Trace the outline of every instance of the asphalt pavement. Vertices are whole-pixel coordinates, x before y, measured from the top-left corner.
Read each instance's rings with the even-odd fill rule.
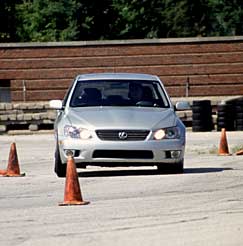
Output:
[[[0,169],[6,168],[11,141],[16,143],[21,172],[27,175],[16,178],[0,177],[0,245],[6,246],[49,245],[53,246],[76,245],[127,245],[140,246],[159,245],[226,246],[243,245],[243,156],[218,156],[217,151],[221,132],[197,133],[188,132],[185,160],[185,174],[158,174],[157,169],[152,167],[130,168],[112,168],[90,167],[86,169],[78,169],[79,179],[81,190],[84,200],[90,201],[90,205],[61,207],[57,204],[63,201],[64,195],[65,178],[57,178],[53,171],[54,139],[53,134],[32,135],[0,136]],[[234,152],[243,146],[243,132],[227,132],[227,138],[230,152]]]

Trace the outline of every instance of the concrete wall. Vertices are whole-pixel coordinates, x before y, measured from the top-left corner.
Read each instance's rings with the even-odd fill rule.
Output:
[[[17,130],[28,129],[34,131],[39,130],[39,128],[44,129],[53,128],[53,124],[56,117],[56,111],[50,108],[48,102],[26,102],[24,103],[0,103],[0,134],[5,132],[9,130],[14,130],[19,129]]]
[[[11,84],[11,101],[45,101],[51,99],[62,99],[72,80],[77,74],[99,72],[127,72],[146,73],[158,75],[163,81],[169,93],[173,97],[182,97],[187,94],[190,96],[212,96],[243,95],[243,37],[200,38],[166,39],[137,40],[73,42],[55,43],[30,43],[8,44],[0,44],[0,87],[1,85],[1,80],[10,80]],[[189,82],[189,90],[187,86]]]

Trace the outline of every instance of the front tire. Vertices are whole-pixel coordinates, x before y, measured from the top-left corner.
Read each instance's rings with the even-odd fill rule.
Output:
[[[58,177],[66,177],[66,169],[67,165],[62,163],[61,161],[59,149],[57,144],[55,152],[54,166],[54,170]]]

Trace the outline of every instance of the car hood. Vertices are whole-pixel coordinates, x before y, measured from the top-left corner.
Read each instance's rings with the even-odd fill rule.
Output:
[[[167,109],[149,108],[125,108],[103,107],[91,107],[87,108],[69,108],[68,113],[68,118],[72,125],[86,127],[89,129],[149,129],[164,128],[174,126],[176,122],[176,117],[174,112],[171,108]]]

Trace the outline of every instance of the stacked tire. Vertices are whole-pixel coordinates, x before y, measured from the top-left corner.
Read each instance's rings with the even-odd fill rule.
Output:
[[[222,128],[224,128],[229,131],[234,131],[235,129],[235,106],[234,102],[230,102],[230,101],[225,104],[219,104],[217,107],[217,130],[220,131],[221,131]]]
[[[192,110],[192,131],[197,132],[201,132],[210,131],[214,129],[212,117],[212,110],[211,101],[209,100],[203,100],[199,101],[193,101]]]
[[[236,118],[235,123],[235,129],[238,131],[242,131],[243,129],[243,99],[240,99],[236,101],[235,106],[235,113],[236,117],[234,118]]]

